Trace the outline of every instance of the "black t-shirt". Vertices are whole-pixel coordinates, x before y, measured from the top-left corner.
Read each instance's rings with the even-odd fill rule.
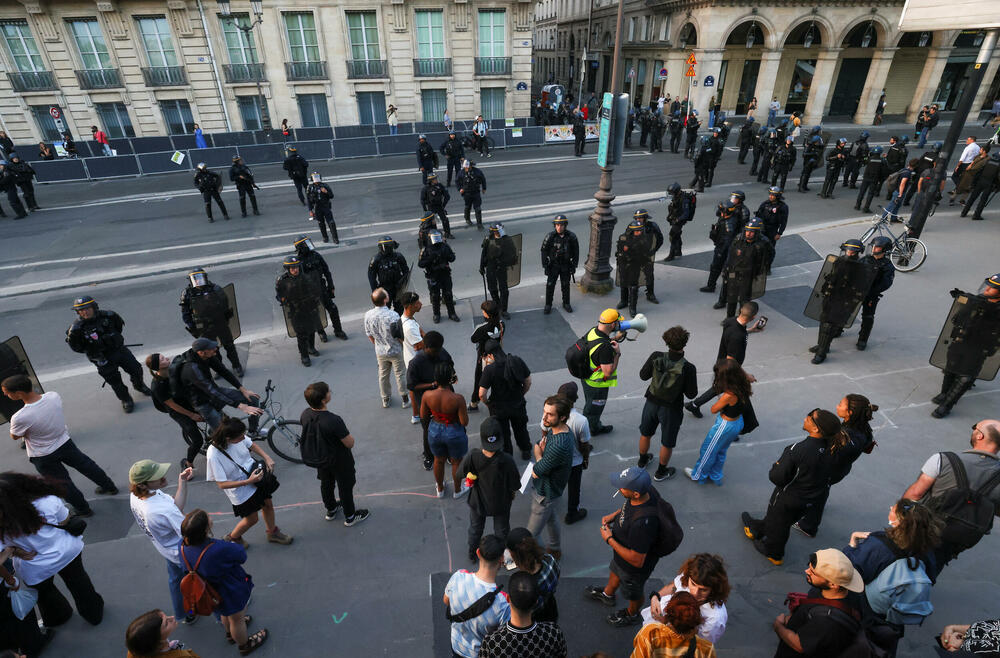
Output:
[[[846,444],[831,453],[832,465],[831,484],[838,483],[848,475],[854,462],[859,458],[870,441],[863,431],[851,428],[843,428],[850,439]]]
[[[170,413],[174,411],[165,405],[166,401],[171,400],[183,407],[190,410],[191,405],[185,400],[176,398],[173,394],[168,379],[157,377],[151,377],[150,388],[152,392],[151,396],[155,407],[159,411],[165,413]]]
[[[612,537],[627,548],[646,555],[643,566],[638,568],[629,563],[615,551],[613,560],[627,573],[646,578],[653,570],[659,559],[650,552],[658,536],[659,530],[659,518],[655,512],[656,500],[652,495],[648,500],[640,505],[633,505],[627,500],[611,525]],[[645,510],[653,508],[651,514]],[[643,514],[647,515],[639,518]]]
[[[514,492],[520,489],[520,474],[512,456],[502,451],[495,453],[492,457],[488,457],[479,449],[471,449],[459,466],[459,474],[475,473],[477,477],[468,498],[468,504],[484,516],[489,516],[508,513],[512,504]]]
[[[645,398],[656,404],[679,408],[683,402],[685,395],[689,400],[697,396],[697,370],[693,363],[685,361],[682,371],[682,382],[677,397],[671,401],[664,400],[653,395],[648,387],[645,393]],[[641,381],[648,381],[654,376],[654,362],[661,358],[665,353],[658,351],[653,351],[639,371]]]
[[[337,471],[353,471],[355,464],[352,451],[344,445],[343,441],[350,433],[341,417],[328,411],[319,411],[308,408],[300,415],[300,421],[304,427],[313,422],[316,428],[329,447],[332,458],[330,466]]]
[[[717,359],[720,360],[732,356],[741,366],[745,358],[747,343],[747,330],[745,326],[738,322],[737,318],[727,318],[723,324],[723,330]]]
[[[773,658],[836,658],[853,642],[855,633],[850,632],[846,625],[831,616],[838,613],[828,606],[820,604],[800,604],[790,618],[786,626],[798,634],[804,653],[798,653],[780,639]],[[860,594],[849,593],[845,599],[839,599],[860,612],[861,608]],[[818,588],[810,588],[808,594],[809,598],[821,598],[822,594]]]
[[[489,390],[489,404],[493,407],[506,410],[519,408],[525,404],[523,389],[523,382],[531,374],[529,369],[522,359],[514,355],[507,354],[484,368],[480,380],[480,386]],[[507,377],[508,361],[511,377]]]
[[[413,390],[416,385],[430,383],[434,382],[435,372],[436,366],[440,363],[453,363],[453,359],[445,349],[441,348],[434,356],[429,355],[426,350],[422,350],[412,358],[408,365],[406,374],[407,388]]]

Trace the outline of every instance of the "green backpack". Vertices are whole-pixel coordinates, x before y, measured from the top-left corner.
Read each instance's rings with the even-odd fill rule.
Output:
[[[686,361],[683,357],[676,361],[670,361],[667,355],[663,354],[654,361],[652,378],[649,387],[649,392],[655,397],[662,400],[671,402],[675,400],[680,393],[683,385],[683,371]]]

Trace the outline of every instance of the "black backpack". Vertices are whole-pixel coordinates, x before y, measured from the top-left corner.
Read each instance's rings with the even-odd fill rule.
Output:
[[[318,429],[318,424],[315,418],[303,427],[300,442],[300,446],[301,456],[304,464],[313,467],[320,467],[328,465],[333,460],[333,455],[329,445],[324,439]]]
[[[954,549],[956,554],[974,546],[992,528],[996,507],[988,495],[1000,482],[1000,468],[978,489],[971,489],[964,465],[958,455],[952,452],[942,452],[942,457],[948,460],[956,480],[956,486],[928,501],[928,507],[938,515],[946,523],[942,534],[942,543]]]
[[[589,378],[593,371],[590,366],[590,357],[589,353],[590,343],[587,339],[587,334],[579,338],[566,350],[565,359],[569,373],[573,376],[579,379],[585,380]]]
[[[683,192],[688,199],[691,205],[691,218],[693,219],[694,214],[696,209],[697,201],[697,193],[693,191],[689,192]]]
[[[168,378],[170,386],[171,398],[176,401],[186,401],[187,397],[182,379],[182,374],[183,368],[186,362],[185,354],[181,353],[173,358],[168,368]]]
[[[672,505],[663,499],[656,490],[651,488],[649,494],[656,502],[654,511],[650,508],[643,510],[641,514],[635,517],[635,520],[656,514],[659,522],[658,534],[656,539],[649,551],[656,557],[661,558],[673,553],[680,545],[684,537],[683,529],[677,521]]]

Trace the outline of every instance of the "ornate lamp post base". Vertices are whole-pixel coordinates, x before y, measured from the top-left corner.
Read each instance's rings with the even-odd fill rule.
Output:
[[[613,231],[617,221],[611,207],[611,202],[616,196],[611,192],[613,168],[605,167],[602,171],[598,190],[593,196],[598,201],[596,209],[590,216],[590,236],[588,256],[585,265],[585,272],[580,281],[579,286],[581,292],[604,295],[612,291],[615,286],[611,273],[610,257],[612,249]]]

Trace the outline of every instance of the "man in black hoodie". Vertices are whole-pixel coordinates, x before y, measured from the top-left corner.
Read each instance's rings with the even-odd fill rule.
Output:
[[[476,551],[482,538],[487,517],[493,517],[494,534],[505,541],[510,529],[510,510],[513,500],[520,488],[520,475],[512,455],[503,451],[504,436],[501,423],[497,418],[490,416],[481,423],[480,430],[481,450],[469,450],[458,470],[472,480],[468,501],[470,512],[470,522],[468,534],[469,560],[476,560]]]

